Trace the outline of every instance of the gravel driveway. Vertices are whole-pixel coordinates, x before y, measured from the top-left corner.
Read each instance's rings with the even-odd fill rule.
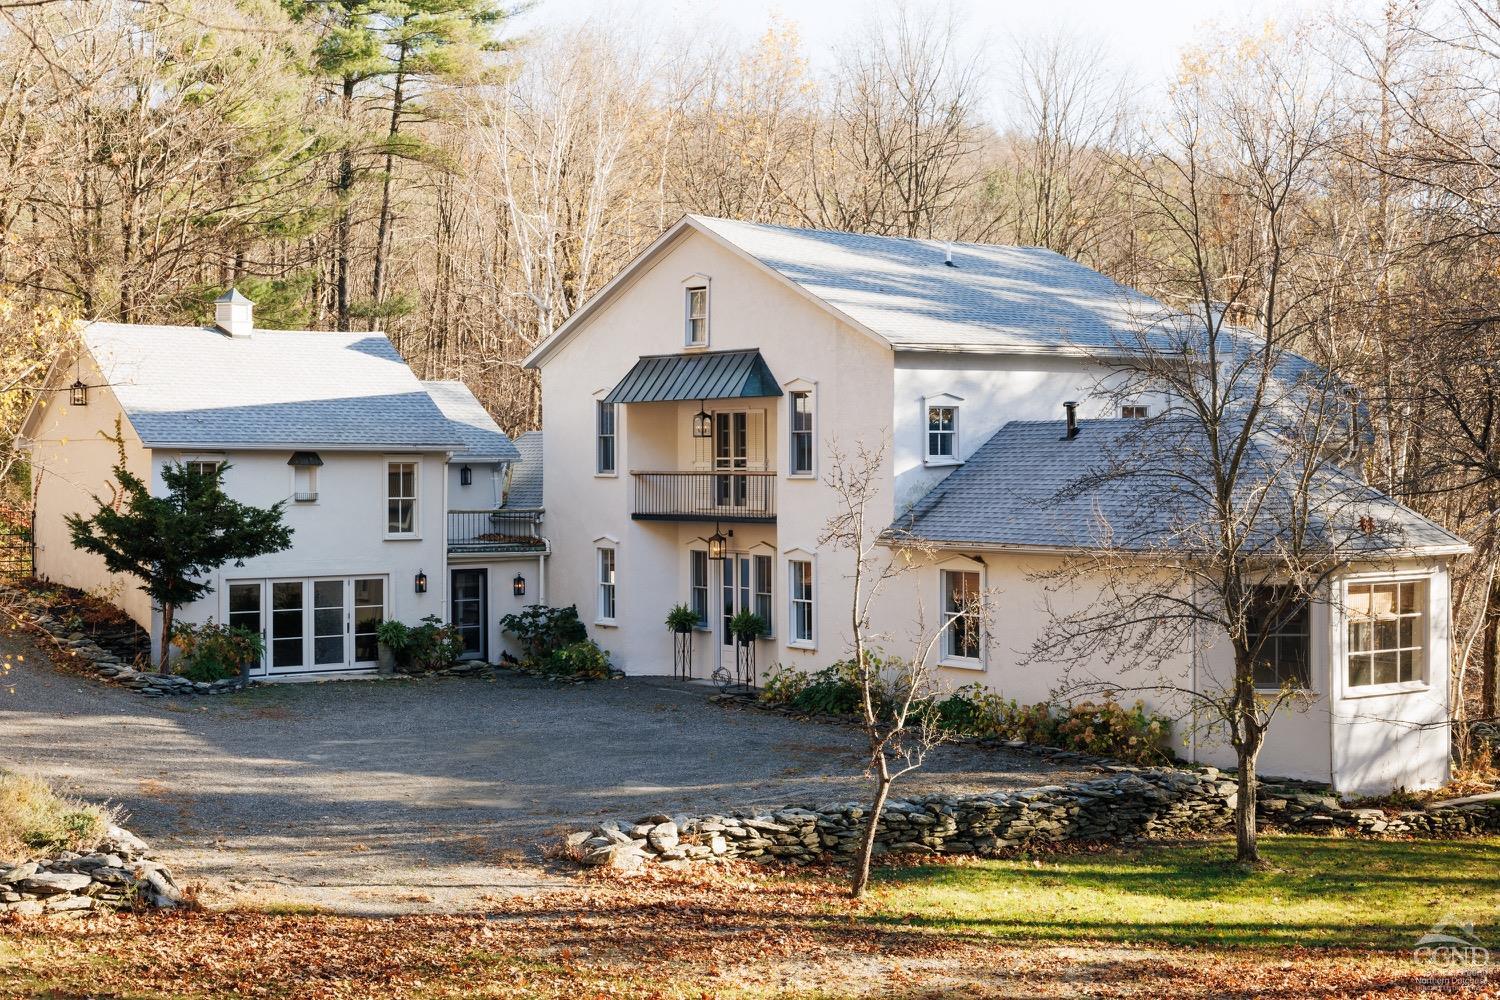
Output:
[[[150,842],[184,879],[203,881],[210,901],[281,901],[366,913],[481,907],[486,896],[537,890],[565,877],[542,866],[537,845],[550,833],[592,818],[855,798],[865,794],[854,732],[708,703],[710,689],[647,678],[564,688],[518,676],[279,685],[216,698],[152,700],[55,668],[14,632],[0,639],[0,655],[13,665],[0,679],[0,765],[31,769],[83,797],[116,802],[129,812],[131,827]],[[1047,783],[1076,776],[1023,754],[946,747],[900,789],[977,790]]]

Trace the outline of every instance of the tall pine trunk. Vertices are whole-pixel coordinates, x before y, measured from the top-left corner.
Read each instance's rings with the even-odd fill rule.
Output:
[[[377,233],[371,290],[372,314],[370,329],[380,330],[380,307],[383,294],[391,227],[391,193],[395,158],[394,151],[396,139],[399,134],[404,98],[406,48],[402,46],[398,59],[392,98],[392,108],[384,164],[384,174],[380,207],[377,220]]]

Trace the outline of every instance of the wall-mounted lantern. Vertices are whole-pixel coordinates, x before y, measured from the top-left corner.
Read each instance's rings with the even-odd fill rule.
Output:
[[[80,380],[75,380],[70,389],[70,398],[72,406],[86,406],[88,401],[87,396],[88,389],[87,385]]]
[[[693,417],[692,426],[692,437],[706,439],[712,437],[713,423],[712,416],[706,410],[702,401],[700,401],[700,411]]]
[[[513,594],[517,597],[523,597],[526,593],[526,580],[524,576],[518,573],[514,578],[513,583]]]
[[[726,538],[719,530],[716,524],[716,532],[707,539],[708,545],[708,554],[710,559],[718,560],[722,560],[726,558]]]
[[[415,578],[415,592],[419,594],[425,594],[428,590],[428,578],[424,571],[419,570]]]
[[[473,471],[467,464],[461,467],[460,474],[460,481],[462,486],[468,486],[472,485],[473,479]]]

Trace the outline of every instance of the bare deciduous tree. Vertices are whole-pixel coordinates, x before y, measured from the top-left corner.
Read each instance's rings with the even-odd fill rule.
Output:
[[[932,547],[904,535],[882,536],[886,521],[877,511],[887,467],[885,446],[870,447],[860,442],[849,454],[835,444],[831,453],[831,470],[824,480],[835,496],[835,510],[819,538],[819,545],[846,554],[850,561],[850,671],[859,696],[859,723],[866,740],[867,770],[873,781],[870,807],[851,875],[851,894],[857,899],[866,891],[879,823],[893,783],[923,766],[929,753],[947,738],[936,717],[935,704],[944,687],[936,672],[935,653],[944,636],[954,627],[972,629],[982,636],[987,626],[989,602],[984,594],[961,595],[960,611],[932,623],[918,604],[909,637],[911,656],[885,656],[884,645],[899,637],[889,628],[880,628],[874,622],[874,608],[891,581],[913,571],[932,556]]]

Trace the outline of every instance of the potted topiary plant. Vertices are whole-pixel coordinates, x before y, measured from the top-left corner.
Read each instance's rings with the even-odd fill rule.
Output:
[[[668,630],[674,633],[681,634],[691,633],[699,623],[699,616],[687,605],[679,603],[671,608],[666,616],[665,623]]]

